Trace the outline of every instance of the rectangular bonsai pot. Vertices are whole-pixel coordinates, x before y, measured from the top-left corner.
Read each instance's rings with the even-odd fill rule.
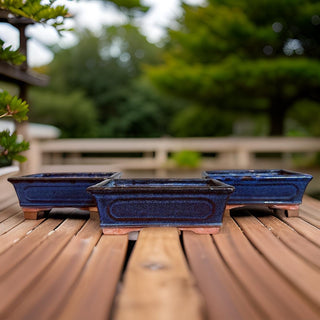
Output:
[[[35,174],[18,177],[11,177],[7,180],[13,184],[20,202],[20,206],[23,208],[49,209],[59,207],[69,207],[84,208],[97,206],[91,194],[86,191],[89,186],[94,185],[106,179],[113,179],[120,176],[122,173],[114,172],[109,172],[107,173],[45,173]]]
[[[96,199],[100,216],[100,223],[102,228],[111,228],[116,227],[120,228],[129,227],[160,226],[191,227],[207,227],[220,226],[222,222],[222,218],[227,200],[234,188],[221,182],[210,179],[117,179],[100,183],[87,189]]]
[[[215,179],[231,185],[235,187],[235,192],[230,197],[227,204],[301,204],[303,195],[308,183],[312,179],[312,175],[286,170],[218,170],[216,171],[203,171],[203,178]]]

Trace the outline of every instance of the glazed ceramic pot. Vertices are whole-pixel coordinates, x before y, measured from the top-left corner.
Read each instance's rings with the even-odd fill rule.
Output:
[[[109,172],[107,173],[45,173],[29,175],[18,177],[10,177],[8,180],[14,185],[21,207],[26,208],[43,208],[48,209],[58,207],[74,207],[83,208],[96,206],[94,198],[85,190],[90,186],[107,179],[108,180],[121,176],[119,172]]]
[[[203,171],[203,178],[216,179],[220,181],[231,185],[235,187],[235,190],[228,200],[228,204],[300,204],[306,188],[312,177],[311,175],[287,170],[219,170],[215,171]]]
[[[205,227],[220,226],[222,222],[222,218],[227,200],[234,189],[233,187],[212,179],[116,179],[100,183],[87,189],[96,198],[100,219],[101,227],[119,227],[150,226]]]

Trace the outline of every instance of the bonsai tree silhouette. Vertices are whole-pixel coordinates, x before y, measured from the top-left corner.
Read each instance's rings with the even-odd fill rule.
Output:
[[[64,30],[64,20],[68,15],[68,11],[66,7],[62,5],[55,5],[56,0],[52,0],[45,4],[41,3],[41,0],[18,0],[14,1],[8,0],[0,0],[0,21],[10,23],[15,20],[16,25],[20,26],[19,20],[26,24],[35,23],[44,23],[49,25],[56,29],[58,33]],[[29,143],[25,141],[19,141],[17,134],[15,132],[11,133],[7,130],[0,132],[0,166],[5,166],[10,164],[14,160],[22,162],[27,159],[20,153],[29,149]],[[0,88],[0,118],[8,117],[13,119],[18,122],[24,121],[28,119],[27,114],[29,110],[28,103],[19,97],[13,96],[7,91]],[[20,71],[26,72],[28,68],[26,62],[26,58],[21,49],[15,50],[10,46],[6,45],[5,41],[0,38],[0,62],[5,69],[10,66],[9,70],[17,70],[17,68],[11,68],[21,65]]]

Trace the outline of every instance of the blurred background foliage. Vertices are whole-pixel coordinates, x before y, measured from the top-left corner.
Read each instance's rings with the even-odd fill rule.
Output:
[[[178,110],[183,109],[182,99],[160,91],[154,87],[144,73],[144,64],[157,65],[161,60],[162,49],[148,42],[135,26],[128,24],[117,27],[106,27],[100,35],[95,35],[87,30],[79,34],[79,42],[77,46],[56,52],[53,62],[47,67],[51,80],[49,87],[45,90],[33,89],[29,98],[33,107],[30,113],[30,120],[55,125],[61,129],[64,137],[138,137],[159,136],[169,133],[170,119]],[[78,110],[74,117],[66,117],[65,122],[63,114],[58,115],[57,109],[66,110],[65,116],[74,110]],[[82,101],[78,97],[82,93]]]
[[[266,1],[246,0],[208,0],[205,4],[197,6],[183,4],[183,13],[159,44],[151,44],[140,32],[134,17],[147,11],[148,7],[138,7],[139,1],[131,1],[132,7],[125,1],[116,1],[119,7],[124,2],[123,7],[130,19],[126,25],[107,27],[98,35],[85,30],[78,34],[79,40],[77,45],[69,49],[53,48],[55,55],[54,62],[42,69],[51,76],[51,83],[45,90],[33,89],[30,96],[30,120],[55,125],[61,129],[64,137],[135,137],[180,136],[273,135],[320,136],[319,122],[320,114],[320,3],[314,0],[270,0]]]

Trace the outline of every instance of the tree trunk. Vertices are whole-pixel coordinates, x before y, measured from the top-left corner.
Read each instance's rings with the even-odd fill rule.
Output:
[[[287,106],[283,104],[278,99],[277,103],[272,103],[269,110],[269,115],[270,127],[269,134],[272,136],[283,136],[284,134],[284,128],[286,112],[288,108]]]

